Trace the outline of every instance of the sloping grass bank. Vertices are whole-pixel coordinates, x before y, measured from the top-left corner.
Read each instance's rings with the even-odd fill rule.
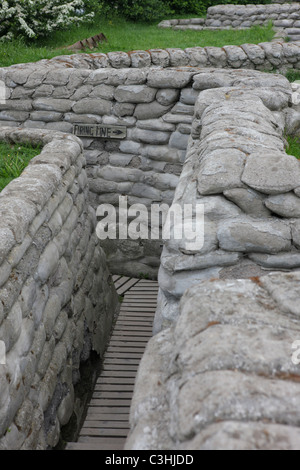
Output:
[[[64,54],[69,54],[73,52],[64,48],[80,40],[103,32],[109,41],[99,45],[98,49],[93,51],[100,52],[142,50],[157,48],[179,48],[213,46],[221,47],[225,45],[240,45],[246,43],[252,43],[267,42],[271,40],[274,34],[271,24],[265,28],[256,26],[248,30],[202,31],[176,31],[169,29],[161,29],[157,27],[157,23],[153,24],[132,23],[120,18],[115,18],[108,20],[100,18],[92,24],[71,28],[65,31],[57,31],[46,39],[27,43],[21,40],[17,40],[0,44],[0,67],[9,66],[16,63],[34,62],[46,58],[50,58]]]
[[[7,143],[0,142],[0,191],[12,180],[20,175],[27,165],[32,158],[40,153],[40,147],[33,147],[29,145],[18,145],[20,144],[11,145]]]

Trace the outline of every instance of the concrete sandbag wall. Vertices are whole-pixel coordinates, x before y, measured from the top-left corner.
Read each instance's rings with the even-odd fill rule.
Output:
[[[53,131],[25,130],[0,127],[0,141],[20,144],[25,143],[38,144],[42,147],[40,155],[33,158],[20,177],[8,184],[0,195],[0,339],[5,345],[5,363],[0,365],[0,450],[43,449],[55,447],[59,439],[61,427],[68,423],[74,408],[74,387],[80,379],[80,364],[88,359],[92,350],[103,356],[114,317],[117,312],[118,300],[106,263],[106,259],[95,233],[96,215],[88,203],[88,188],[82,144],[75,136]]]

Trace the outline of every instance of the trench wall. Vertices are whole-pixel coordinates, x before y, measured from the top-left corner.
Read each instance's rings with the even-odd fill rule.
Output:
[[[80,379],[80,365],[89,358],[92,349],[101,356],[104,351],[118,303],[117,297],[106,263],[106,259],[95,233],[96,216],[88,201],[88,184],[82,145],[78,138],[61,132],[9,128],[1,126],[0,131],[0,140],[10,143],[24,143],[39,144],[42,148],[40,155],[33,158],[20,177],[14,180],[0,193],[0,340],[5,343],[5,364],[0,364],[0,450],[45,449],[54,447],[59,439],[61,427],[67,424],[74,410],[74,387]]]
[[[204,244],[191,248],[190,231],[187,237],[165,239],[158,279],[160,288],[154,331],[155,335],[149,342],[138,371],[130,416],[131,430],[125,446],[125,450],[294,450],[299,449],[299,327],[299,220],[300,161],[285,153],[286,118],[293,112],[291,87],[284,77],[261,74],[251,75],[246,71],[214,71],[195,76],[195,82],[202,90],[196,102],[194,118],[186,158],[172,204],[182,207],[192,203],[194,214],[197,203],[204,208]],[[184,218],[183,228],[191,222]]]
[[[1,193],[1,208],[7,218],[6,199],[14,197],[13,213],[8,200],[10,215],[3,228],[5,244],[1,275],[3,302],[2,336],[7,342],[7,375],[1,375],[2,448],[45,448],[57,442],[60,426],[69,419],[80,357],[86,357],[86,344],[101,353],[104,342],[97,342],[109,328],[112,317],[107,313],[115,301],[102,251],[97,243],[95,209],[102,203],[118,204],[119,194],[128,196],[128,205],[142,201],[148,208],[152,202],[206,202],[207,231],[204,251],[198,253],[188,252],[180,246],[166,240],[159,273],[160,295],[155,332],[175,324],[183,291],[197,282],[212,277],[258,277],[263,269],[292,270],[299,268],[299,219],[297,202],[299,197],[299,162],[284,153],[284,130],[287,123],[299,129],[299,110],[292,107],[292,88],[283,76],[259,72],[253,68],[299,68],[299,46],[295,43],[277,43],[268,45],[185,50],[147,51],[69,56],[1,69],[0,78],[6,87],[6,102],[0,105],[0,123],[4,139],[37,140],[48,144],[20,178]],[[110,268],[128,273],[146,272],[156,276],[160,261],[162,241],[130,241],[107,243],[106,250]],[[122,140],[71,136],[74,123],[120,125],[126,128],[126,138]],[[250,70],[225,70],[233,64]],[[40,315],[47,321],[39,326]],[[234,53],[235,60],[229,59],[230,51]],[[16,258],[6,258],[11,251]],[[36,177],[37,167],[43,168]],[[15,224],[22,227],[21,235]],[[268,187],[269,175],[273,183]]]
[[[141,202],[149,208],[152,202],[171,204],[185,157],[193,118],[195,102],[201,90],[197,84],[197,76],[212,67],[237,67],[286,70],[300,67],[300,45],[290,43],[262,44],[261,45],[227,46],[223,48],[194,48],[183,50],[176,49],[147,51],[134,51],[130,53],[114,52],[106,54],[80,54],[41,61],[35,64],[22,64],[1,70],[0,78],[6,85],[7,98],[5,103],[0,105],[0,125],[31,129],[56,130],[72,133],[75,123],[89,124],[120,125],[126,129],[126,138],[121,140],[89,137],[81,137],[87,164],[86,170],[89,183],[89,199],[94,210],[101,204],[114,204],[118,209],[119,195],[127,196],[129,205]],[[132,275],[139,273],[155,277],[159,268],[162,241],[120,240],[101,244],[105,250],[111,272]]]
[[[212,73],[204,73],[195,77],[195,82],[202,90],[196,103],[193,125],[186,158],[173,201],[183,208],[187,204],[192,204],[195,211],[197,204],[204,208],[204,238],[201,248],[188,248],[188,238],[175,239],[175,232],[171,232],[171,239],[165,240],[158,277],[160,287],[159,306],[157,311],[155,328],[156,332],[176,320],[181,296],[188,287],[208,278],[236,278],[260,275],[269,270],[291,270],[300,268],[298,229],[300,166],[298,159],[285,153],[285,136],[287,119],[293,111],[289,105],[292,95],[290,84],[284,77],[260,74],[251,77],[247,71],[223,71],[221,75],[216,71]]]
[[[300,41],[300,3],[280,2],[273,4],[269,4],[255,5],[251,4],[245,5],[217,5],[208,8],[206,18],[176,19],[162,21],[158,26],[162,28],[172,28],[175,30],[196,30],[194,31],[221,29],[243,29],[250,28],[257,25],[262,26],[266,26],[271,20],[275,30],[280,30],[282,35],[293,41]]]
[[[208,280],[185,291],[180,306],[180,314],[176,323],[153,337],[148,344],[138,371],[130,416],[131,432],[125,445],[126,450],[169,450],[177,451],[202,450],[299,450],[300,427],[299,414],[299,313],[299,272],[291,273],[276,273],[250,279]]]

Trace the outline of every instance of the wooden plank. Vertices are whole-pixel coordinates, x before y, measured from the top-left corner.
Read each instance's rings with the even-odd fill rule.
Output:
[[[101,422],[94,420],[96,421],[90,420],[86,420],[84,424],[84,428],[92,428],[101,427],[102,429],[106,428],[111,429],[113,428],[118,429],[125,429],[128,431],[130,427],[129,422],[123,421],[116,421],[112,420],[112,421],[105,420],[101,420]]]
[[[141,307],[143,306],[130,307],[125,304],[123,305],[122,305],[120,309],[120,313],[124,313],[124,312],[128,313],[132,313],[136,312],[140,314],[141,315],[154,316],[155,312],[155,309],[151,307]]]
[[[122,423],[123,421],[126,426],[129,421],[129,413],[117,413],[119,414],[113,413],[106,413],[96,412],[96,411],[92,413],[90,412],[87,413],[86,420],[90,421],[91,422],[97,422],[101,421],[105,422],[107,421],[111,422],[113,421]]]
[[[140,359],[144,352],[144,348],[141,350],[137,349],[139,348],[134,348],[134,350],[129,348],[129,350],[125,348],[119,349],[121,348],[109,348],[106,352],[106,357],[115,358],[121,358],[128,357],[132,359],[136,358]]]
[[[131,313],[126,314],[120,313],[119,317],[118,318],[118,324],[125,323],[123,322],[128,322],[128,327],[130,324],[129,322],[139,322],[149,324],[153,321],[153,317],[143,317],[139,315],[134,315],[133,313],[129,314]]]
[[[145,343],[147,344],[149,340],[149,338],[143,335],[138,336],[126,335],[121,335],[121,334],[117,336],[113,336],[112,340],[114,343],[117,342],[123,342],[121,343],[128,342]]]
[[[143,306],[141,302],[132,303],[134,302],[123,302],[121,305],[120,310],[126,309],[140,310],[142,311],[155,313],[156,309],[157,302],[152,303],[154,304],[144,303],[144,305]]]
[[[67,444],[66,450],[78,451],[82,451],[89,450],[87,451],[98,450],[123,450],[125,442],[119,443],[112,442],[108,439],[103,443],[97,443],[99,444],[88,442],[74,442],[76,443],[71,442]]]
[[[148,343],[150,338],[149,337],[129,336],[124,336],[120,335],[111,340],[111,345],[109,346],[115,346],[119,345],[124,346],[132,346],[145,348]]]
[[[140,331],[145,328],[148,332],[153,331],[153,322],[147,322],[147,323],[139,321],[140,320],[130,320],[127,324],[125,320],[121,320],[119,326],[123,328],[123,327],[127,329],[127,331],[130,331],[136,327],[140,327],[141,329]]]
[[[115,448],[110,446],[121,446],[123,447],[118,447],[118,449],[123,449],[126,439],[124,438],[117,438],[117,437],[113,439],[111,438],[98,438],[94,437],[94,438],[90,437],[90,438],[89,438],[85,436],[79,438],[79,443],[88,443],[94,445],[100,446],[103,450],[107,448],[108,447],[112,449],[114,449]]]
[[[127,365],[134,366],[139,366],[140,361],[138,358],[132,359],[133,362],[129,364],[128,363],[126,358],[118,358],[114,359],[108,358],[103,366],[103,367],[110,366],[117,366],[126,367]]]
[[[140,295],[144,294],[147,295],[154,295],[152,296],[158,295],[158,290],[149,286],[150,287],[140,287],[137,285],[130,290],[131,295],[137,294]]]
[[[139,365],[140,360],[136,358],[132,359],[129,359],[125,357],[124,358],[120,358],[114,359],[110,358],[106,358],[104,364],[103,364],[104,366],[110,364],[129,365]]]
[[[130,279],[120,287],[117,291],[117,292],[119,295],[123,295],[126,291],[133,287],[138,281],[138,280],[133,278],[131,279]]]
[[[118,391],[94,391],[93,395],[92,396],[93,399],[107,399],[130,399],[132,398],[132,394],[131,392],[127,392],[120,390]]]
[[[107,349],[107,351],[109,351],[113,348],[119,347],[119,346],[123,348],[145,348],[145,347],[148,342],[148,341],[146,338],[144,342],[140,341],[129,341],[123,340],[119,341],[115,340],[111,340]],[[137,351],[133,351],[131,352],[135,352]]]
[[[146,344],[145,344],[141,342],[117,341],[111,341],[109,347],[108,345],[107,352],[113,351],[111,350],[113,349],[120,348],[124,349],[125,348],[127,352],[136,352],[139,350],[143,351],[145,348]],[[135,350],[131,351],[130,350],[131,348]],[[138,344],[133,344],[136,343]]]
[[[131,338],[135,340],[136,341],[149,341],[149,340],[152,336],[151,332],[147,331],[147,332],[142,331],[138,331],[118,330],[113,336],[114,339],[119,339],[126,340],[127,338]]]
[[[95,413],[108,415],[115,414],[119,415],[124,414],[129,414],[129,408],[127,407],[120,407],[116,406],[112,408],[111,406],[96,406],[92,405],[89,407],[89,411],[88,415],[91,414]]]
[[[135,299],[139,301],[143,300],[157,301],[157,299],[158,293],[144,293],[144,295],[140,293],[131,293],[131,291],[128,291],[125,296],[124,299],[128,300]]]
[[[142,325],[142,327],[138,328],[131,328],[135,326],[130,323],[126,326],[126,318],[120,320],[120,324],[118,321],[116,324],[114,330],[114,335],[118,335],[123,332],[125,333],[123,334],[127,334],[127,332],[133,332],[134,335],[144,333],[146,334],[150,332],[152,333],[152,325]],[[151,323],[151,319],[149,318],[147,323]],[[152,323],[154,319],[154,317],[153,316]]]
[[[141,322],[147,326],[152,326],[152,324],[154,320],[154,315],[143,315],[137,312],[121,312],[120,314],[119,321],[123,323],[120,323],[120,325],[118,321],[118,326],[122,325],[123,327],[124,322],[128,321],[128,327],[130,327],[132,322],[135,321]]]
[[[113,376],[117,377],[119,375],[114,374],[114,371],[119,372],[117,373],[124,372],[132,372],[137,371],[138,365],[131,365],[126,367],[125,365],[119,364],[114,364],[116,365],[111,364],[106,366],[103,366],[101,373],[101,377],[105,377],[107,372],[110,372],[110,375]],[[142,350],[142,354],[140,351],[140,357],[142,356],[143,352]],[[126,375],[123,376],[126,377]]]
[[[150,310],[148,311],[144,311],[141,309],[137,309],[125,308],[120,310],[119,317],[123,318],[124,316],[128,317],[129,316],[133,316],[139,319],[143,320],[150,321],[154,319],[154,312]]]
[[[128,329],[132,326],[134,322],[139,322],[143,324],[141,325],[147,328],[148,328],[153,326],[154,316],[141,316],[141,315],[134,312],[128,313],[130,312],[126,313],[122,313],[119,319],[117,326],[119,329],[120,327],[125,330],[123,331],[128,331]],[[127,327],[126,329],[126,324],[128,321]]]
[[[123,276],[119,275],[114,275],[112,276],[113,282],[114,282],[121,278]]]
[[[154,315],[156,310],[151,307],[143,307],[139,306],[135,307],[128,307],[127,305],[123,305],[120,310],[120,314],[128,313],[133,314],[137,314],[141,316],[149,316],[154,317]]]
[[[142,319],[131,317],[127,318],[129,319],[123,318],[121,318],[119,323],[118,326],[124,328],[126,328],[128,332],[132,327],[142,327],[146,329],[148,329],[148,331],[152,331],[153,327],[153,320],[149,319],[151,320],[143,321]]]
[[[102,371],[108,370],[112,371],[116,370],[123,371],[129,370],[133,370],[137,371],[139,364],[109,364],[105,363],[104,365],[103,363]],[[113,371],[112,374],[113,376]]]
[[[136,378],[128,377],[121,377],[123,378],[117,377],[113,377],[109,376],[107,377],[101,377],[97,379],[96,385],[113,384],[117,384],[121,386],[126,385],[134,384],[135,380],[134,379]]]
[[[130,314],[125,313],[123,316],[123,312],[120,316],[117,322],[115,327],[115,331],[122,329],[122,331],[128,331],[130,328],[136,326],[132,323],[134,322],[138,322],[143,324],[141,325],[135,325],[137,326],[141,326],[145,328],[145,332],[153,327],[154,315],[152,316],[147,316],[143,317],[140,315],[138,315],[134,312]],[[144,331],[142,330],[135,330],[138,331]]]
[[[130,319],[131,318],[135,319],[133,320],[141,321],[145,323],[149,323],[153,322],[154,318],[154,314],[152,313],[146,313],[144,314],[140,312],[128,311],[120,312],[120,313],[119,319],[124,322],[125,321]]]
[[[157,293],[159,288],[157,284],[143,284],[137,283],[133,288],[131,292],[131,293],[137,290],[137,289],[142,290],[142,289],[149,290],[150,290]]]
[[[102,437],[100,436],[111,437],[122,437],[126,438],[128,434],[128,429],[123,429],[113,428],[115,429],[107,428],[87,428],[83,427],[81,431],[81,436],[97,436]]]
[[[131,291],[131,294],[135,295],[146,295],[150,296],[150,295],[154,296],[158,296],[158,291],[149,287],[150,288],[142,287],[141,288],[135,287],[134,290]]]
[[[108,352],[125,354],[126,355],[128,353],[139,353],[141,357],[142,356],[145,350],[145,348],[141,348],[135,347],[118,346],[114,347],[113,346],[109,348]]]
[[[134,295],[138,295],[143,296],[141,295],[148,296],[157,297],[158,295],[158,294],[157,290],[154,290],[150,288],[136,288],[136,291],[129,291]]]
[[[121,331],[123,330],[118,331],[118,335],[116,338],[118,337],[126,339],[127,338],[136,338],[136,341],[139,341],[140,338],[143,338],[147,340],[148,342],[152,337],[152,330],[147,331],[147,333],[146,333],[143,331],[130,330],[132,329],[124,331]],[[104,359],[105,361],[105,357],[104,355]],[[126,357],[123,359],[127,359]]]
[[[123,276],[121,277],[115,282],[114,283],[116,290],[118,290],[118,288],[125,284],[130,278],[128,277]]]
[[[154,310],[156,306],[156,302],[153,300],[153,302],[147,301],[142,302],[141,300],[133,301],[131,299],[129,300],[125,299],[121,304],[121,308],[125,307],[123,306],[129,307],[127,306],[134,308],[150,308],[153,310]]]
[[[125,332],[139,333],[144,331],[148,333],[151,332],[152,334],[152,327],[150,326],[144,326],[140,327],[140,326],[135,327],[132,325],[128,325],[128,328],[126,328],[121,325],[117,324],[114,331],[117,332],[121,331],[122,332],[127,333]]]
[[[130,300],[134,298],[138,300],[144,300],[142,299],[149,300],[157,300],[158,294],[158,292],[134,292],[128,291],[130,292],[127,292],[124,298]]]
[[[113,371],[134,371],[136,372],[138,368],[138,365],[131,365],[113,364],[107,364],[109,365],[105,365],[102,370],[105,371],[111,371],[111,375],[113,375]]]
[[[127,391],[132,392],[134,388],[134,384],[130,385],[122,385],[114,384],[116,385],[104,384],[96,384],[94,390],[95,391],[100,391],[104,392],[111,391],[118,391],[122,390],[122,392],[123,392]]]
[[[150,285],[149,284],[141,285],[138,283],[132,283],[131,293],[133,293],[139,291],[150,291],[157,292],[158,290],[158,286]]]
[[[133,387],[130,389],[123,389],[123,387],[119,387],[119,390],[104,390],[100,388],[101,389],[98,388],[93,391],[93,395],[92,398],[107,398],[111,399],[120,398],[130,398],[131,400]]]
[[[136,375],[135,371],[114,371],[114,372],[112,375],[111,371],[103,371],[101,374],[102,377],[109,377],[113,375],[116,379],[116,377],[135,377]]]
[[[121,358],[125,356],[121,353],[117,351],[110,351],[106,353],[107,357],[114,358]],[[133,353],[128,353],[127,352],[126,357],[135,358],[141,358],[141,354],[140,352],[137,352]]]
[[[95,386],[93,393],[93,397],[97,392],[100,393],[105,394],[104,398],[108,393],[120,393],[124,394],[125,392],[127,393],[131,393],[130,397],[131,399],[134,388],[134,384],[131,385],[124,386],[126,385],[120,386],[116,385],[116,388],[109,387]]]
[[[121,308],[123,308],[127,307],[136,309],[139,308],[143,310],[146,309],[146,311],[150,309],[152,310],[150,311],[155,311],[156,307],[156,302],[150,303],[148,304],[146,301],[142,302],[133,302],[130,300],[126,300],[121,303]]]
[[[131,330],[131,329],[123,331],[124,330],[120,330],[116,333],[118,333],[118,337],[117,335],[116,338],[123,338],[125,339],[129,337],[135,338],[136,341],[144,340],[145,339],[148,343],[152,336],[152,327],[151,329],[149,328],[146,333],[144,331],[136,330]],[[105,361],[105,357],[104,355],[104,359]]]
[[[132,301],[130,300],[135,299],[138,301],[143,301],[143,300],[147,301],[151,301],[151,302],[156,300],[157,302],[158,292],[139,291],[135,292],[128,291],[124,297],[122,298],[125,300]]]
[[[140,284],[153,285],[151,284],[158,286],[158,282],[157,280],[147,279],[140,279],[139,282],[139,286]]]
[[[148,342],[146,339],[143,341],[138,341],[127,339],[112,339],[110,342],[110,347],[120,346],[131,347],[140,347],[144,348],[145,346]]]
[[[92,398],[90,402],[91,407],[92,406],[96,406],[110,407],[110,406],[117,407],[130,407],[131,403],[131,399],[117,399],[113,400],[105,399],[94,399]]]
[[[127,331],[131,328],[135,326],[143,327],[146,332],[150,329],[151,331],[153,326],[154,317],[149,317],[144,321],[143,322],[143,318],[134,316],[134,320],[130,319],[131,316],[127,315],[122,315],[118,320],[115,327],[115,331],[122,329],[123,331]],[[138,322],[142,324],[140,325],[134,325],[133,322]],[[138,329],[140,330],[135,330],[138,331],[143,331],[143,329]]]

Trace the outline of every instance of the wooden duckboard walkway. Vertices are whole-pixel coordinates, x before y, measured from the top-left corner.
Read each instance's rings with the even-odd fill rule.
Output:
[[[77,442],[67,443],[66,450],[123,450],[129,430],[129,416],[131,400],[138,366],[148,341],[152,335],[152,326],[157,303],[158,283],[154,281],[136,279],[115,275],[113,278],[118,294],[124,297],[120,310],[108,347],[104,356],[103,367],[96,383],[92,398],[89,404],[86,417]]]

